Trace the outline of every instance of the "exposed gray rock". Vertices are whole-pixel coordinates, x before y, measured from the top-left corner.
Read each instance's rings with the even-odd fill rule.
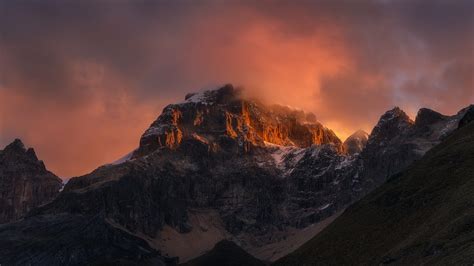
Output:
[[[16,220],[22,217],[30,210],[40,205],[47,203],[57,196],[62,185],[61,180],[52,173],[47,170],[43,162],[37,159],[35,152],[32,148],[26,149],[21,140],[17,139],[0,151],[0,223],[4,223]]]
[[[362,152],[358,161],[362,170],[358,175],[357,183],[362,183],[364,193],[371,191],[373,188],[381,184],[389,177],[405,169],[414,161],[419,159],[428,151],[458,127],[459,122],[467,110],[464,109],[454,116],[445,116],[429,109],[424,108],[420,109],[414,122],[399,108],[395,108],[387,112],[382,116],[370,135],[366,147]]]

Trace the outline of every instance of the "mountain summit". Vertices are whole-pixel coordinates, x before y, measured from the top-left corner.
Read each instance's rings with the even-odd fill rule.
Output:
[[[24,143],[19,139],[15,139],[12,143],[6,146],[4,150],[0,150],[0,223],[10,222],[20,218],[33,208],[50,201],[58,194],[62,184],[62,181],[52,173],[47,170],[43,162],[38,159],[33,148],[26,149]]]
[[[342,152],[342,143],[334,133],[318,122],[313,114],[295,110],[281,106],[267,106],[256,100],[248,99],[243,97],[240,89],[236,89],[231,85],[226,85],[219,89],[190,94],[186,96],[184,102],[166,106],[162,113],[142,135],[139,149],[135,152],[134,157],[142,156],[161,148],[177,149],[184,143],[198,142],[209,150],[216,152],[220,150],[242,152],[252,152],[255,148],[264,146],[266,142],[277,145],[305,148],[312,145],[333,144],[338,150]]]
[[[369,135],[368,133],[362,130],[358,130],[348,137],[343,143],[344,149],[348,154],[353,155],[361,152],[365,147],[367,143]]]

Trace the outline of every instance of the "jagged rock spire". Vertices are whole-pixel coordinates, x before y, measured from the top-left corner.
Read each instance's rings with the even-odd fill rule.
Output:
[[[55,175],[47,170],[43,162],[38,159],[33,148],[26,148],[21,139],[16,139],[4,148],[0,153],[0,191],[4,191],[0,199],[0,224],[12,221],[20,218],[33,208],[49,201],[56,197],[62,185],[62,181]]]

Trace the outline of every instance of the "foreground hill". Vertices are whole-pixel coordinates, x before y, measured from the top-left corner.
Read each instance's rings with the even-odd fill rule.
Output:
[[[43,161],[38,160],[34,150],[32,148],[26,149],[21,140],[17,139],[3,149],[5,150],[0,150],[0,224],[13,221],[23,217],[26,213],[34,208],[50,201],[57,196],[62,185],[62,181],[55,175],[46,169]]]
[[[243,266],[241,265],[250,266],[265,266],[266,264],[259,260],[253,257],[236,244],[232,242],[227,240],[223,240],[216,244],[214,248],[210,251],[204,255],[194,259],[182,265],[183,266]]]
[[[408,265],[434,264],[441,265],[472,265],[474,259],[474,122],[468,123],[467,116],[472,114],[472,108],[458,130],[429,152],[419,161],[402,173],[394,176],[386,183],[349,208],[324,231],[290,255],[278,261],[275,265],[377,265],[381,264]]]

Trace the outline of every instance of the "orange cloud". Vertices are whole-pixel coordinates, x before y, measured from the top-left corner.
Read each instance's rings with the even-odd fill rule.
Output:
[[[62,177],[69,177],[84,174],[103,164],[112,162],[138,146],[138,141],[142,133],[156,117],[163,103],[156,99],[156,105],[142,105],[116,83],[117,87],[112,88],[104,87],[102,77],[89,73],[78,72],[79,85],[83,82],[96,92],[84,104],[69,107],[56,103],[57,99],[39,100],[29,95],[20,93],[10,88],[0,88],[0,136],[4,137],[3,141],[7,142],[16,137],[21,137],[28,146],[34,147],[40,159],[44,160],[49,170]],[[115,83],[111,77],[105,77],[108,87]]]
[[[65,4],[47,0],[28,5],[2,2],[4,13],[0,18],[0,147],[16,137],[22,137],[27,144],[34,147],[50,169],[64,177],[83,174],[102,164],[113,161],[137,146],[140,135],[159,114],[164,105],[181,100],[187,92],[228,82],[248,88],[249,93],[269,101],[313,111],[322,123],[335,130],[342,139],[361,127],[369,132],[382,113],[396,105],[414,115],[419,107],[429,107],[445,113],[453,113],[474,101],[473,63],[474,39],[473,1],[460,0],[453,4],[441,0],[434,4],[416,1],[292,1],[279,0],[275,1],[203,1],[200,5],[175,0],[169,3],[141,1],[112,5],[87,1]]]

